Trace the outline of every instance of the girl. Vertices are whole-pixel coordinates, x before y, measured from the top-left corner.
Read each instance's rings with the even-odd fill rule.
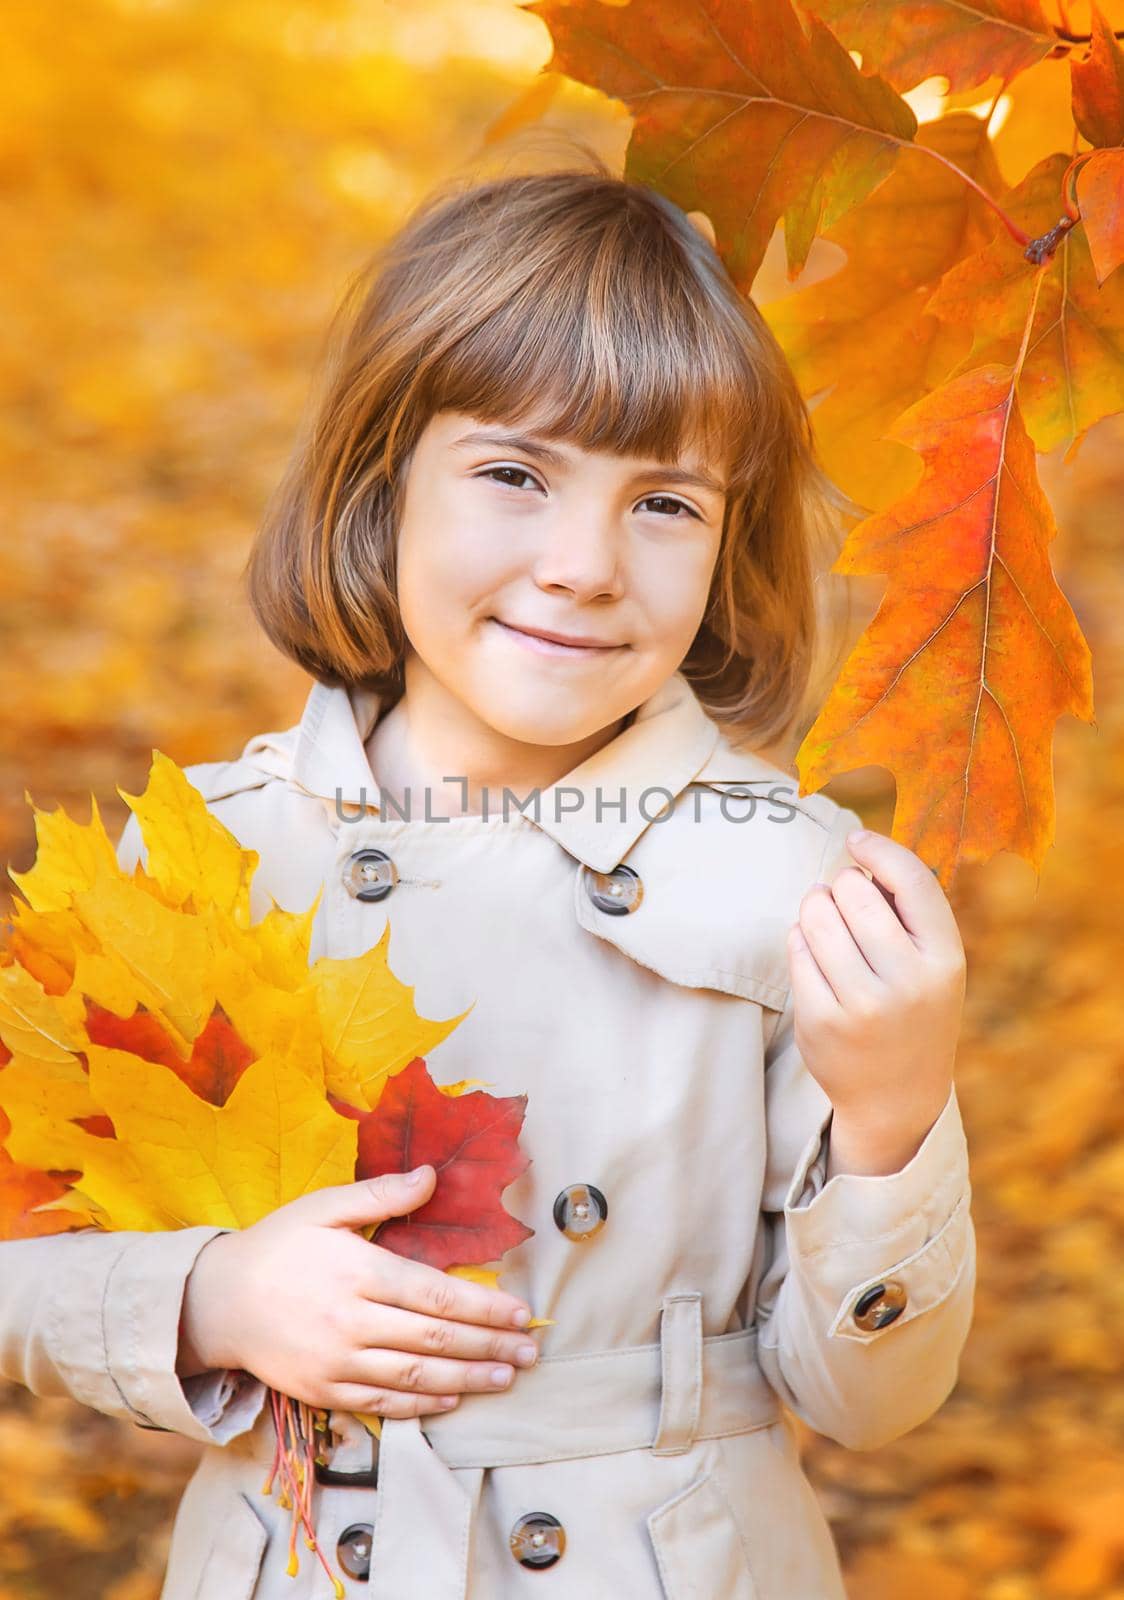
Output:
[[[504,1258],[501,1293],[395,1257],[354,1230],[424,1204],[434,1169],[314,1192],[242,1230],[63,1235],[0,1246],[0,1372],[41,1394],[68,1394],[107,1413],[202,1440],[207,1447],[175,1518],[163,1600],[331,1600],[329,1577],[310,1554],[287,1575],[289,1513],[261,1489],[274,1450],[267,1384],[331,1412],[331,1455],[315,1490],[317,1537],[353,1592],[387,1600],[688,1600],[843,1600],[841,1572],[829,1529],[800,1465],[793,1415],[852,1449],[875,1449],[927,1420],[951,1392],[972,1315],[975,1261],[967,1154],[952,1075],[964,983],[964,955],[949,905],[925,863],[823,795],[799,795],[792,775],[760,752],[799,712],[814,644],[812,542],[827,496],[793,375],[753,303],[737,294],[710,243],[672,203],[594,163],[590,168],[459,183],[429,197],[359,279],[341,312],[326,376],[247,565],[251,602],[269,638],[315,678],[299,725],[251,738],[238,758],[186,769],[215,815],[260,857],[253,909],[305,910],[321,889],[311,957],[360,954],[391,924],[390,964],[426,1017],[472,1011],[428,1059],[439,1081],[484,1077],[493,1093],[529,1095],[522,1144],[533,1163],[504,1199],[535,1235]],[[134,816],[118,848],[127,869],[144,853]],[[385,1418],[379,1446],[350,1412]]]

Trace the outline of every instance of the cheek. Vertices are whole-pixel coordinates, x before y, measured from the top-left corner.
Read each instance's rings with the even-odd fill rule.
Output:
[[[640,562],[637,569],[637,578],[645,595],[648,612],[667,632],[692,637],[706,608],[716,557],[716,547],[703,539],[696,544],[684,545],[681,550],[665,552],[665,559]]]
[[[463,505],[442,504],[435,500],[403,522],[398,544],[397,573],[399,603],[406,629],[410,636],[443,632],[458,621],[490,612],[490,601],[510,578],[512,565],[502,539],[479,519],[467,514]]]

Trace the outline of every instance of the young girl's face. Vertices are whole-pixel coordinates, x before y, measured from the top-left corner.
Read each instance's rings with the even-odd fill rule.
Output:
[[[537,745],[572,744],[620,719],[654,693],[683,662],[703,616],[720,543],[725,503],[721,466],[692,454],[672,466],[542,439],[531,430],[484,423],[468,414],[445,411],[434,416],[418,440],[407,470],[397,556],[398,597],[405,633],[425,669],[475,716],[503,736]],[[591,642],[569,648],[530,638],[524,629]]]

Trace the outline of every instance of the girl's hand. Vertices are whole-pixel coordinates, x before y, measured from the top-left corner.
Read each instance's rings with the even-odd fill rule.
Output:
[[[843,867],[830,886],[816,883],[804,896],[788,937],[789,965],[794,995],[794,1034],[801,1056],[833,1104],[829,1171],[895,1172],[911,1159],[948,1100],[965,991],[966,961],[954,914],[934,874],[913,851],[886,836],[866,831],[846,839],[853,857],[873,872],[873,882],[857,867]]]
[[[407,1417],[451,1409],[464,1391],[501,1390],[511,1383],[515,1366],[533,1365],[539,1352],[524,1328],[531,1314],[524,1301],[402,1257],[366,1240],[351,1229],[410,1213],[430,1198],[437,1178],[432,1165],[410,1174],[395,1174],[314,1191],[276,1209],[250,1227],[215,1236],[201,1251],[186,1282],[180,1346],[193,1352],[184,1366],[243,1368],[286,1395],[317,1407]]]

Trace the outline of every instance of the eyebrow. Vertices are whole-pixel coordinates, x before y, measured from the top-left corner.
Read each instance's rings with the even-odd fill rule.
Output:
[[[567,459],[563,454],[535,436],[503,431],[475,430],[455,441],[450,448],[454,450],[466,449],[479,444],[488,444],[520,450],[533,457],[558,467],[567,466]],[[695,472],[676,466],[654,463],[649,467],[641,469],[633,475],[633,480],[658,475],[666,481],[705,488],[719,495],[726,495],[726,487],[709,474]]]

